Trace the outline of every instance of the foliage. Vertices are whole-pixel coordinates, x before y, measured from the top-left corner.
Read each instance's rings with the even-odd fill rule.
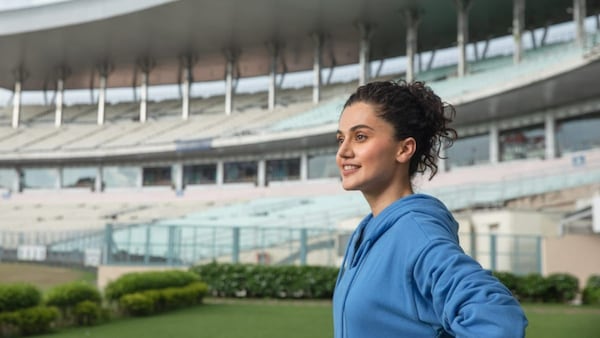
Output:
[[[166,271],[154,271],[129,273],[122,276],[116,280],[109,283],[105,289],[105,295],[108,300],[114,301],[119,300],[122,296],[147,290],[151,290],[162,289],[172,287],[183,287],[198,281],[198,276],[192,272],[177,270],[168,270]]]
[[[4,312],[0,313],[0,332],[1,336],[31,335],[36,334],[49,332],[51,330],[53,322],[59,318],[59,312],[57,308],[44,306],[36,306],[9,312]]]
[[[78,304],[84,301],[88,301],[99,304],[102,298],[100,293],[96,287],[84,282],[74,282],[66,284],[60,285],[50,290],[45,299],[46,304],[57,307],[63,311],[73,308]]]
[[[80,326],[91,326],[97,324],[103,317],[103,313],[102,309],[99,304],[93,301],[89,300],[85,300],[75,305],[72,316],[76,324]]]
[[[202,282],[197,282],[186,286],[144,291],[125,295],[120,298],[119,305],[122,311],[127,314],[134,316],[145,316],[157,313],[190,306],[202,303],[203,297],[207,294],[208,286]]]
[[[40,304],[41,300],[41,292],[35,286],[28,284],[8,284],[4,285],[0,285],[0,312],[7,312],[36,306]]]
[[[493,274],[496,278],[498,278],[500,282],[508,288],[513,294],[513,295],[517,296],[517,292],[519,283],[520,283],[520,279],[517,275],[510,272],[506,272],[494,271]]]
[[[311,266],[273,266],[238,264],[226,264],[210,263],[210,264],[195,266],[191,270],[198,274],[202,280],[208,283],[212,296],[229,297],[238,297],[261,298],[265,297],[276,298],[304,298],[327,299],[331,298],[338,272],[338,268]]]
[[[593,275],[588,278],[585,288],[582,293],[582,303],[587,304],[600,305],[600,275]]]
[[[547,284],[545,278],[539,274],[533,273],[525,276],[521,277],[517,287],[517,294],[519,299],[523,301],[532,302],[540,302],[544,300],[547,288]]]
[[[546,283],[546,288],[544,296],[544,302],[555,302],[562,303],[566,302],[571,301],[575,298],[579,289],[578,284],[578,279],[574,276],[564,273],[555,273],[546,277],[545,285]]]

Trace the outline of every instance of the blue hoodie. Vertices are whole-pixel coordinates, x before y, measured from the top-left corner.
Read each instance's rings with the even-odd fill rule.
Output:
[[[438,199],[422,194],[414,194],[396,201],[374,218],[371,213],[361,222],[351,237],[337,281],[333,299],[334,338],[399,337],[419,338],[424,337],[487,337],[512,338],[524,336],[527,320],[519,304],[508,289],[460,248],[458,240],[458,225],[446,207]]]

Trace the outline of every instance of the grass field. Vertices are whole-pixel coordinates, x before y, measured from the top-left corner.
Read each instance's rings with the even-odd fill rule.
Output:
[[[57,338],[100,337],[121,338],[141,337],[148,338],[194,338],[199,337],[222,338],[277,338],[332,337],[331,303],[327,301],[281,301],[259,300],[225,300],[208,298],[205,305],[152,317],[138,318],[116,319],[102,325],[92,327],[71,329],[36,337]],[[523,306],[530,322],[527,332],[527,338],[600,338],[600,307],[577,307],[565,305],[527,304]],[[0,263],[0,283],[28,282],[46,290],[56,285],[76,280],[83,280],[93,283],[94,275],[90,272],[28,264]]]

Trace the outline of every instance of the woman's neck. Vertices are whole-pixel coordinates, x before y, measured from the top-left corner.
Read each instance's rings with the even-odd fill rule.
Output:
[[[409,184],[404,186],[399,189],[388,189],[385,191],[378,193],[370,194],[364,191],[363,194],[370,207],[373,217],[377,217],[385,208],[393,203],[398,200],[409,195],[413,194],[412,188]]]

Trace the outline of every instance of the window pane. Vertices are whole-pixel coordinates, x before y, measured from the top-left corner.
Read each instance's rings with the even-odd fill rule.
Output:
[[[300,158],[295,158],[293,159],[269,160],[266,162],[267,174],[267,181],[275,181],[298,180],[300,177]]]
[[[96,175],[96,169],[92,167],[64,167],[62,173],[63,187],[68,188],[77,188],[82,187],[89,188],[93,188],[94,186]]]
[[[505,131],[500,134],[500,160],[505,161],[529,158],[545,158],[545,130],[543,125],[539,125],[531,127],[520,129]]]
[[[116,187],[136,187],[138,180],[140,172],[138,167],[104,167],[102,170],[103,182],[106,188]]]
[[[205,165],[188,165],[184,166],[184,185],[210,184],[216,184],[216,172],[217,168],[216,164],[207,164]]]
[[[489,145],[490,139],[489,134],[482,134],[484,135],[479,135],[462,138],[457,139],[451,147],[446,150],[447,162],[448,168],[476,165],[479,164],[488,163],[490,158],[489,151]]]
[[[56,186],[58,175],[58,171],[54,168],[23,168],[24,180],[24,185],[23,185],[25,189],[51,189],[56,188]]]
[[[576,118],[559,121],[557,124],[557,141],[559,154],[585,150],[597,147],[600,147],[600,133],[597,131],[600,130],[600,113],[595,113]]]
[[[309,156],[308,161],[308,179],[325,178],[333,178],[340,177],[335,158],[335,153],[330,154],[318,155],[313,156]]]
[[[233,162],[229,163],[224,163],[224,183],[243,182],[250,182],[254,183],[257,182],[257,162]]]
[[[168,186],[172,185],[171,174],[171,167],[147,167],[143,169],[143,186]]]
[[[0,189],[12,189],[15,181],[16,179],[16,171],[13,169],[0,169]]]

